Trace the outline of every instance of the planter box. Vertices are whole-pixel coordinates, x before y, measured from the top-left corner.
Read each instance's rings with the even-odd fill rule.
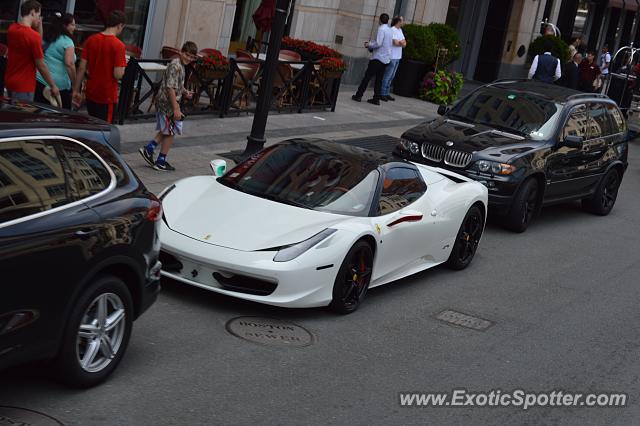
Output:
[[[395,76],[393,83],[393,93],[400,96],[411,97],[417,96],[419,90],[419,86],[423,78],[427,71],[427,66],[425,63],[418,61],[406,59],[402,59]]]

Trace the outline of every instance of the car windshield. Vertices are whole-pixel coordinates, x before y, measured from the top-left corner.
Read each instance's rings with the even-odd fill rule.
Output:
[[[457,119],[467,122],[486,125],[496,129],[532,139],[538,140],[547,139],[555,129],[561,112],[562,106],[543,96],[532,92],[512,91],[496,87],[485,87],[476,91],[456,104],[447,115],[453,119]]]
[[[313,210],[355,216],[368,216],[370,211],[379,177],[376,163],[351,147],[337,148],[322,142],[315,143],[286,142],[266,149],[235,167],[219,179],[220,183],[232,188],[258,197]]]

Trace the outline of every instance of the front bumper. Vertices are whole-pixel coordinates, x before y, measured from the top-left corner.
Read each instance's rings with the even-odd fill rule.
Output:
[[[161,231],[162,255],[177,260],[178,264],[168,265],[161,271],[162,276],[181,282],[219,293],[238,298],[271,305],[297,308],[327,306],[331,301],[334,282],[340,263],[333,261],[337,254],[330,248],[326,249],[314,248],[298,258],[288,262],[273,262],[275,252],[267,251],[246,252],[218,246],[193,239],[170,229],[163,222]],[[241,284],[243,278],[254,283],[259,282],[265,283],[265,287],[253,292],[246,291],[247,286],[238,285],[235,290],[231,283]],[[316,268],[328,265],[333,265],[320,270]]]

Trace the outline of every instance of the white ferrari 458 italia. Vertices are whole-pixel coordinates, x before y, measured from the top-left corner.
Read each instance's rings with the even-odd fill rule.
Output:
[[[182,179],[161,192],[164,212],[160,234],[162,273],[165,277],[227,295],[276,306],[297,307],[329,306],[340,313],[350,313],[357,309],[369,289],[444,263],[453,269],[463,269],[472,261],[484,229],[487,206],[487,189],[481,184],[446,170],[412,163],[371,151],[324,140],[294,139],[271,146],[254,155],[221,176],[199,176]]]

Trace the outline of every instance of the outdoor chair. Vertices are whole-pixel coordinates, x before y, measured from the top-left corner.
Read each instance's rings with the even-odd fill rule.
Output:
[[[240,71],[235,73],[233,82],[232,101],[231,106],[238,109],[248,108],[250,101],[250,97],[255,97],[254,88],[256,85],[254,80],[260,68],[258,63],[247,62],[250,58],[240,58],[237,62],[239,70]],[[251,58],[252,62],[255,59]]]
[[[163,46],[161,50],[161,55],[162,59],[173,59],[177,57],[181,54],[180,50],[172,47],[167,46]]]
[[[237,50],[236,51],[236,58],[238,59],[242,58],[251,59],[251,60],[255,59],[252,54],[248,51],[240,49],[239,49]]]
[[[293,69],[289,64],[283,63],[279,63],[273,78],[273,93],[277,109],[287,106],[293,105],[293,101],[297,87],[294,83],[294,74]]]
[[[290,50],[280,50],[279,54],[279,58],[282,60],[286,60],[295,62],[297,61],[301,61],[301,55],[297,52]]]

